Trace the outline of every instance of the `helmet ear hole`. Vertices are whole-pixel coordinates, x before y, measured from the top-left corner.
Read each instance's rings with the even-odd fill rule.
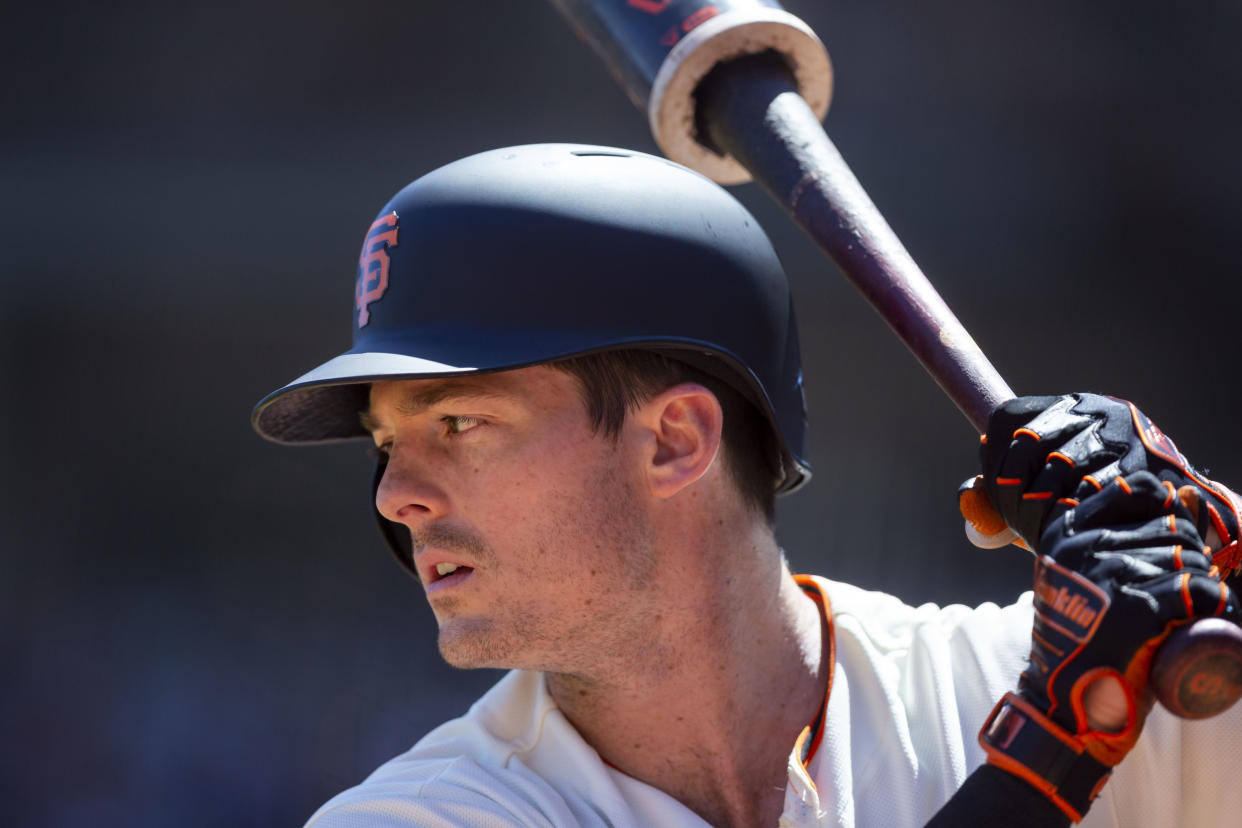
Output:
[[[371,508],[381,534],[386,544],[401,566],[417,579],[418,575],[413,562],[413,549],[409,534],[404,527],[385,518],[378,510],[375,504],[379,486],[386,471],[387,461],[382,456],[377,462],[373,477],[371,489]]]

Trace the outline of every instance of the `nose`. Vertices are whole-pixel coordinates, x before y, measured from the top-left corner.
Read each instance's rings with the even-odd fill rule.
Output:
[[[433,482],[427,468],[406,458],[391,456],[377,468],[377,479],[375,483],[375,506],[378,512],[389,521],[403,524],[412,529],[417,529],[428,522],[444,515],[447,511],[447,499],[442,488]]]

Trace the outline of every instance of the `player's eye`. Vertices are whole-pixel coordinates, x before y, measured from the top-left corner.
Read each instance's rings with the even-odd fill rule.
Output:
[[[371,447],[367,452],[378,461],[386,462],[389,459],[391,451],[391,443],[387,442]]]
[[[440,418],[441,422],[445,424],[447,431],[452,434],[459,434],[476,427],[483,422],[480,418],[464,416],[447,415]]]

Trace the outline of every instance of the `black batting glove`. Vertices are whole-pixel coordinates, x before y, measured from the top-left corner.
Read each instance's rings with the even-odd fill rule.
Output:
[[[1112,769],[1133,746],[1154,700],[1147,677],[1156,651],[1175,627],[1197,618],[1218,616],[1237,623],[1242,620],[1235,594],[1214,574],[1188,510],[1179,502],[1168,503],[1166,485],[1148,471],[1118,478],[1053,520],[1041,538],[1034,593],[1035,614],[1030,662],[1019,680],[1018,692],[1006,695],[985,726],[980,739],[992,763],[1029,781],[1074,820],[1080,820]],[[1088,720],[1083,699],[1091,682],[1107,677],[1119,680],[1127,707],[1125,724],[1116,732],[1095,731]]]
[[[1033,549],[1038,551],[1041,533],[1050,521],[1118,478],[1144,470],[1158,477],[1170,498],[1182,502],[1202,540],[1213,534],[1220,540],[1208,553],[1224,578],[1236,577],[1242,567],[1242,546],[1238,543],[1242,498],[1196,471],[1157,426],[1131,403],[1104,396],[1084,393],[1054,397],[1023,397],[1004,403],[991,416],[981,449],[983,490],[1002,519]]]
[[[1242,618],[1234,593],[1221,579],[1200,532],[1212,530],[1222,539],[1216,561],[1227,562],[1237,555],[1237,496],[1194,471],[1167,438],[1129,403],[1087,394],[1062,397],[1025,398],[1009,402],[992,415],[983,447],[982,486],[998,513],[1038,555],[1031,656],[1016,693],[1007,694],[994,711],[979,736],[992,764],[1026,780],[1072,819],[1080,820],[1115,766],[1133,746],[1153,702],[1148,677],[1155,652],[1175,627],[1197,618],[1219,616],[1236,623]],[[1108,676],[1118,681],[1126,700],[1125,724],[1115,732],[1096,730],[1088,720],[1084,700],[1091,683]]]

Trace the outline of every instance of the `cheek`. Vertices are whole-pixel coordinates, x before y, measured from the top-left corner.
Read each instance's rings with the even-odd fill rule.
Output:
[[[627,474],[628,468],[613,452],[579,468],[576,477],[558,495],[558,513],[549,527],[549,534],[559,540],[561,552],[585,583],[596,581],[609,590],[648,585],[654,568],[653,535],[642,500],[641,482]]]
[[[598,476],[601,469],[614,470],[620,461],[618,453],[609,441],[558,422],[551,422],[540,433],[530,436],[512,450],[472,465],[471,476],[510,502],[549,509],[573,499]]]
[[[511,579],[548,579],[550,571],[556,580],[573,579],[585,584],[595,580],[615,586],[618,578],[625,584],[648,576],[650,558],[638,482],[633,479],[625,450],[607,439],[573,428],[554,427],[513,451],[461,464],[463,481],[470,494],[463,515],[486,535]]]
[[[505,569],[509,578],[521,578],[561,545],[555,541],[557,527],[567,520],[562,510],[573,495],[575,487],[545,451],[513,451],[505,454],[471,458],[459,466],[455,490],[459,495],[456,500],[457,512],[464,521],[481,535],[498,556],[497,564]]]

